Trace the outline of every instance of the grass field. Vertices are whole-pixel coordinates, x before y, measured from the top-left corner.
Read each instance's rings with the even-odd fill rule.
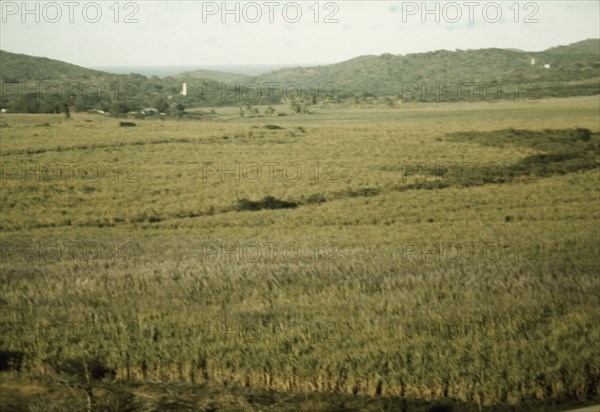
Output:
[[[241,118],[237,108],[218,108],[192,119],[134,120],[136,127],[119,127],[119,119],[76,112],[70,121],[59,115],[3,114],[0,118],[1,202],[0,388],[5,410],[319,410],[557,410],[596,403],[600,398],[600,265],[598,249],[600,242],[600,100],[598,96],[542,100],[536,103],[406,104],[397,109],[320,107],[315,114]]]

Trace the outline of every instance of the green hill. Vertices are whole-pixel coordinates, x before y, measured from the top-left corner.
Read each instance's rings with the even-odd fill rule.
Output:
[[[427,101],[481,99],[487,96],[496,97],[494,86],[486,96],[483,91],[487,85],[496,85],[502,89],[502,99],[514,99],[514,90],[527,85],[535,98],[600,94],[600,39],[591,39],[564,46],[554,47],[541,52],[530,52],[514,49],[442,50],[425,53],[401,55],[362,56],[346,61],[325,66],[285,68],[257,76],[202,70],[187,72],[161,79],[134,74],[120,75],[93,70],[54,60],[0,51],[0,83],[41,81],[56,82],[94,82],[103,93],[95,99],[90,99],[80,93],[70,102],[77,111],[95,108],[113,112],[125,112],[151,106],[163,111],[179,112],[185,108],[200,106],[243,105],[245,94],[241,93],[237,102],[230,92],[238,82],[242,87],[249,83],[280,82],[272,99],[265,87],[262,99],[256,100],[251,104],[280,104],[283,86],[290,83],[298,84],[303,88],[305,104],[313,104],[327,96],[342,99],[358,100],[379,97],[408,100],[423,100],[420,89],[435,90],[424,95]],[[23,97],[4,93],[0,104],[12,111],[57,111],[56,104],[45,104],[43,96],[39,105],[23,101]],[[188,96],[183,97],[180,93],[182,81],[187,83]],[[224,101],[220,89],[226,87],[228,100]],[[454,85],[461,86],[461,95],[459,99]],[[319,86],[320,92],[315,94],[315,84]],[[535,59],[536,65],[531,65],[531,59]],[[447,92],[442,92],[444,86],[448,86]]]
[[[0,80],[3,82],[19,82],[37,80],[41,81],[46,80],[60,81],[83,80],[88,80],[102,78],[111,74],[93,70],[56,60],[45,58],[12,53],[0,50]]]
[[[120,75],[89,69],[57,60],[7,52],[0,50],[0,81],[2,93],[0,101],[0,105],[12,112],[35,112],[54,113],[64,111],[67,103],[73,110],[80,111],[94,108],[116,112],[124,112],[135,109],[145,101],[161,95],[163,91],[163,85],[158,85],[156,93],[152,82],[144,76],[135,74],[131,75]]]
[[[390,95],[395,96],[401,94],[408,83],[425,83],[427,88],[432,88],[437,84],[462,83],[498,84],[508,86],[518,83],[537,83],[543,96],[564,95],[583,95],[599,93],[600,49],[600,38],[557,47],[541,52],[527,52],[514,50],[492,49],[447,51],[443,50],[418,54],[398,55],[364,56],[343,62],[326,66],[277,70],[260,77],[258,81],[297,82],[304,85],[323,84],[334,82],[339,86],[339,97],[369,95],[383,96]],[[531,58],[535,58],[536,64],[531,66]],[[550,69],[545,69],[543,64],[550,64]]]

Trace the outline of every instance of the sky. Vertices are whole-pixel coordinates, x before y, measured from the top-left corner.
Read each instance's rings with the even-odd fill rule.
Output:
[[[363,55],[415,53],[443,49],[515,48],[528,51],[537,51],[586,39],[600,37],[600,1],[458,1],[454,2],[366,1],[229,1],[163,0],[141,1],[12,1],[0,0],[0,50],[56,59],[86,67],[175,65],[188,66],[249,65],[313,65],[335,63]]]

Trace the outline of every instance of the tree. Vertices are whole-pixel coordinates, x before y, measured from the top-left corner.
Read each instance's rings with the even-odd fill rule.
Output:
[[[118,101],[114,101],[111,105],[110,108],[110,112],[113,113],[128,113],[130,110],[129,106],[126,103]]]
[[[14,100],[11,106],[11,111],[18,113],[40,113],[40,101],[38,93],[26,93],[22,98]]]
[[[82,112],[87,110],[89,108],[89,104],[86,103],[85,99],[81,96],[77,96],[74,100],[74,111],[78,112]]]
[[[169,103],[162,97],[160,97],[153,101],[152,107],[156,108],[159,112],[163,113],[168,111],[169,107]]]

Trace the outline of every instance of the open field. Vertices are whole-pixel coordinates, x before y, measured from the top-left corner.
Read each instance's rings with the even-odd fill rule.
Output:
[[[59,115],[1,114],[0,269],[0,388],[6,410],[230,410],[527,410],[554,411],[600,403],[600,265],[598,249],[600,242],[600,101],[596,96],[513,103],[404,104],[398,109],[319,107],[315,114],[240,118],[238,108],[217,108],[196,120],[134,120],[136,127],[119,127],[119,119],[76,112],[70,121]]]

